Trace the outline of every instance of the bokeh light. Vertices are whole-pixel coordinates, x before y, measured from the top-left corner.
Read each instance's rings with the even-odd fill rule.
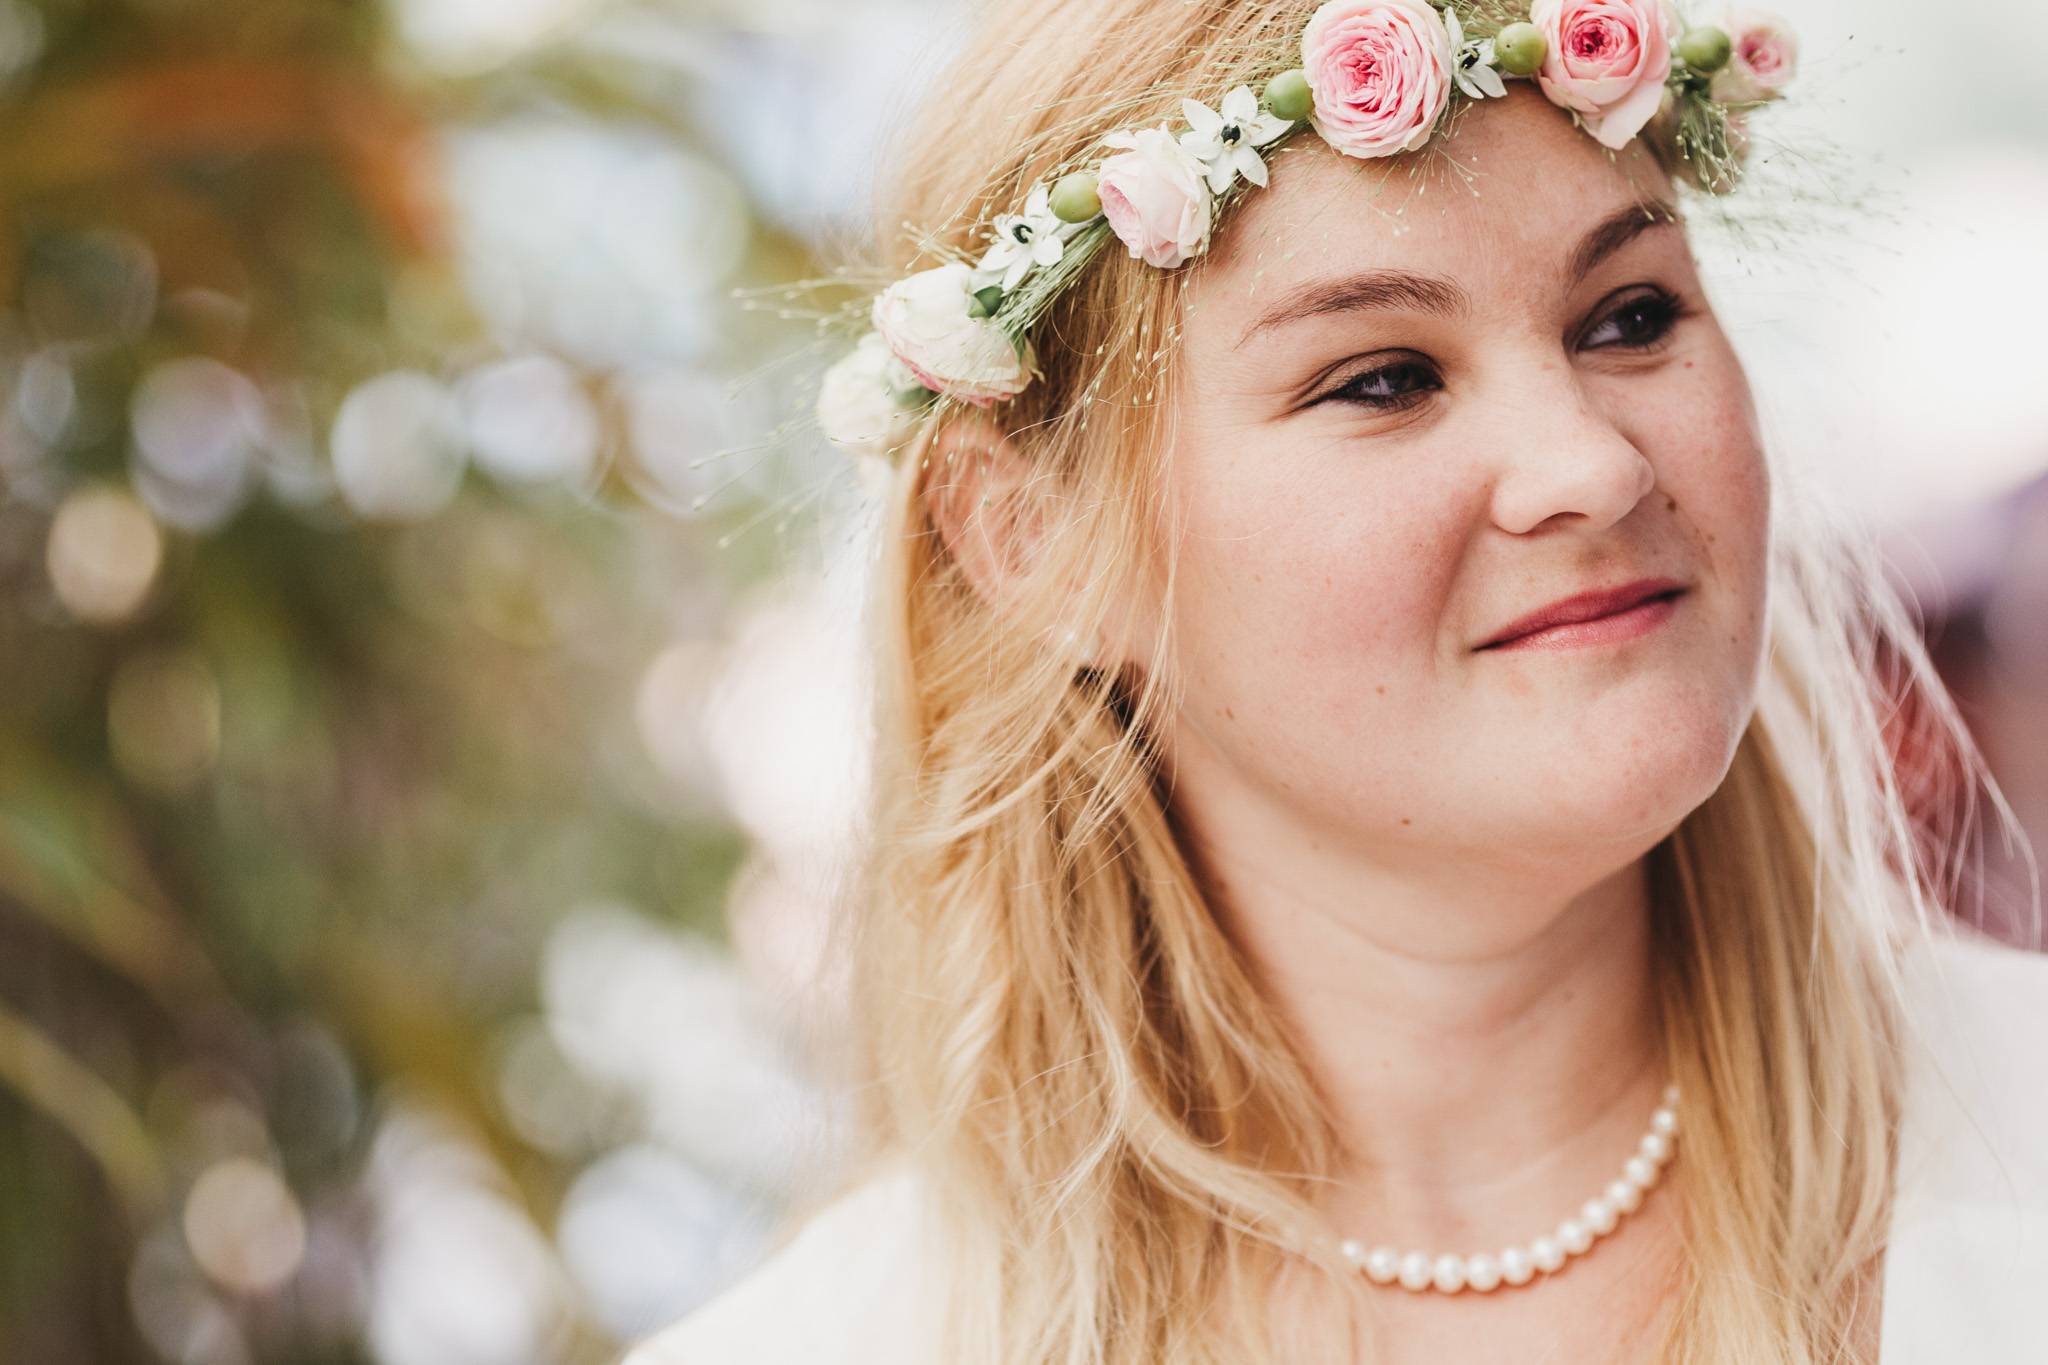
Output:
[[[528,1017],[511,1024],[501,1042],[497,1068],[498,1096],[514,1129],[535,1147],[565,1158],[582,1157],[613,1143],[632,1130],[625,1099],[588,1079],[562,1052],[542,1018]]]
[[[478,465],[507,483],[528,485],[555,482],[577,485],[589,479],[596,466],[602,435],[599,413],[576,372],[558,360],[543,356],[526,356],[482,367],[465,376],[457,390],[472,455]]]
[[[133,471],[137,488],[164,522],[188,531],[205,531],[221,525],[239,506],[249,491],[258,446],[265,426],[262,397],[253,382],[224,364],[204,358],[188,358],[157,366],[144,377],[131,398],[131,428],[135,444]]]
[[[52,519],[46,543],[45,563],[53,592],[66,610],[84,622],[101,625],[123,622],[139,608],[156,582],[164,554],[163,536],[149,510],[128,492],[104,486],[83,489],[67,498]]]
[[[766,417],[750,396],[694,367],[643,367],[619,377],[633,453],[636,488],[648,499],[674,516],[692,518],[722,512],[773,490],[775,472],[768,448],[760,441],[761,428],[749,425]]]
[[[635,715],[639,737],[655,767],[679,793],[689,794],[704,790],[715,780],[702,723],[703,706],[715,665],[714,653],[708,643],[684,640],[665,648],[646,668],[635,694]]]
[[[745,615],[705,703],[701,730],[734,814],[767,852],[788,863],[844,853],[857,831],[867,763],[868,721],[860,579],[849,571],[827,580],[797,581],[756,603]]]
[[[294,1195],[272,1166],[246,1157],[235,1157],[215,1164],[198,1177],[186,1199],[182,1223],[186,1241],[196,1261],[217,1284],[238,1294],[260,1294],[276,1289],[296,1275],[306,1249],[305,1217]]]
[[[737,268],[748,239],[747,215],[736,188],[723,170],[654,131],[555,117],[530,116],[461,130],[447,145],[463,270],[476,304],[507,348],[547,347],[599,368],[695,356],[709,345],[726,302],[716,293]]]
[[[568,1287],[549,1243],[506,1192],[504,1174],[455,1128],[421,1111],[399,1110],[385,1119],[371,1159],[371,1182],[378,1208],[378,1252],[371,1293],[369,1340],[381,1365],[525,1365],[555,1354],[569,1325]]]
[[[43,351],[26,358],[17,377],[14,398],[15,407],[26,430],[45,444],[55,444],[63,439],[76,409],[77,392],[72,370],[62,357],[50,351]]]
[[[342,403],[335,420],[330,445],[334,478],[344,498],[360,515],[377,520],[412,520],[428,517],[447,506],[460,484],[466,464],[459,409],[449,389],[433,378],[412,370],[384,374],[357,387]]]
[[[739,973],[729,955],[707,941],[666,931],[626,907],[597,903],[571,911],[550,936],[541,973],[550,1029],[563,1052],[585,1074],[635,1097],[651,1137],[715,1179],[764,1195],[791,1188],[826,1151],[832,1115],[823,1096],[808,1082],[758,988]]]
[[[597,6],[598,0],[401,0],[395,5],[401,35],[425,60],[450,71],[465,73],[483,69],[507,59],[559,32]]]
[[[584,1170],[564,1198],[556,1235],[567,1268],[614,1339],[636,1340],[698,1307],[758,1259],[770,1229],[762,1210],[664,1150],[642,1145],[620,1148]]]
[[[46,28],[40,11],[21,0],[0,0],[0,83],[10,82],[29,70],[43,54]]]
[[[178,1230],[166,1225],[144,1241],[133,1259],[127,1278],[127,1298],[132,1315],[146,1342],[161,1360],[187,1365],[252,1365],[252,1356],[237,1322],[209,1283]]]

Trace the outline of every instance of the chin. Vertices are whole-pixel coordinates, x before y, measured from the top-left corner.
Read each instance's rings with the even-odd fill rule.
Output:
[[[1584,723],[1552,728],[1553,740],[1532,750],[1522,744],[1524,781],[1514,784],[1535,806],[1528,813],[1545,840],[1633,849],[1632,857],[1652,847],[1713,794],[1725,777],[1745,727],[1749,709],[1696,684],[1648,689],[1648,696],[1611,697]]]

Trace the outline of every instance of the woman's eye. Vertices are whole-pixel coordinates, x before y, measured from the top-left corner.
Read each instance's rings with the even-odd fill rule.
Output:
[[[1443,388],[1442,380],[1433,365],[1418,359],[1404,359],[1365,371],[1353,377],[1317,401],[1336,401],[1383,409],[1403,407],[1425,394]]]
[[[1666,339],[1682,313],[1682,307],[1677,299],[1661,291],[1631,296],[1600,317],[1583,336],[1579,344],[1581,350],[1608,348],[1651,349]]]

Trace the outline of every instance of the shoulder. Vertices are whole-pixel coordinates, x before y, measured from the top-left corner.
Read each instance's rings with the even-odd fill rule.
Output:
[[[739,1284],[688,1319],[649,1338],[628,1356],[624,1365],[860,1365],[870,1361],[912,1365],[928,1356],[924,1335],[933,1327],[922,1284],[928,1269],[926,1212],[923,1185],[914,1174],[898,1173],[860,1187],[809,1221],[787,1246]]]
[[[1884,1351],[1888,1365],[1934,1365],[1955,1360],[1997,1362],[2048,1359],[2048,1322],[2038,1314],[2037,1287],[2048,1279],[2048,957],[1969,940],[1949,940],[1916,955],[1909,967],[1905,1025],[1906,1085],[1896,1171],[1896,1200],[1886,1260]]]

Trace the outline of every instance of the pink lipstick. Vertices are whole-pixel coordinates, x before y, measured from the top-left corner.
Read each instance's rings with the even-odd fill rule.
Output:
[[[1480,646],[1478,650],[1534,649],[1561,649],[1613,644],[1649,633],[1671,617],[1686,585],[1671,579],[1643,579],[1615,588],[1579,594],[1553,603],[1516,620]]]

